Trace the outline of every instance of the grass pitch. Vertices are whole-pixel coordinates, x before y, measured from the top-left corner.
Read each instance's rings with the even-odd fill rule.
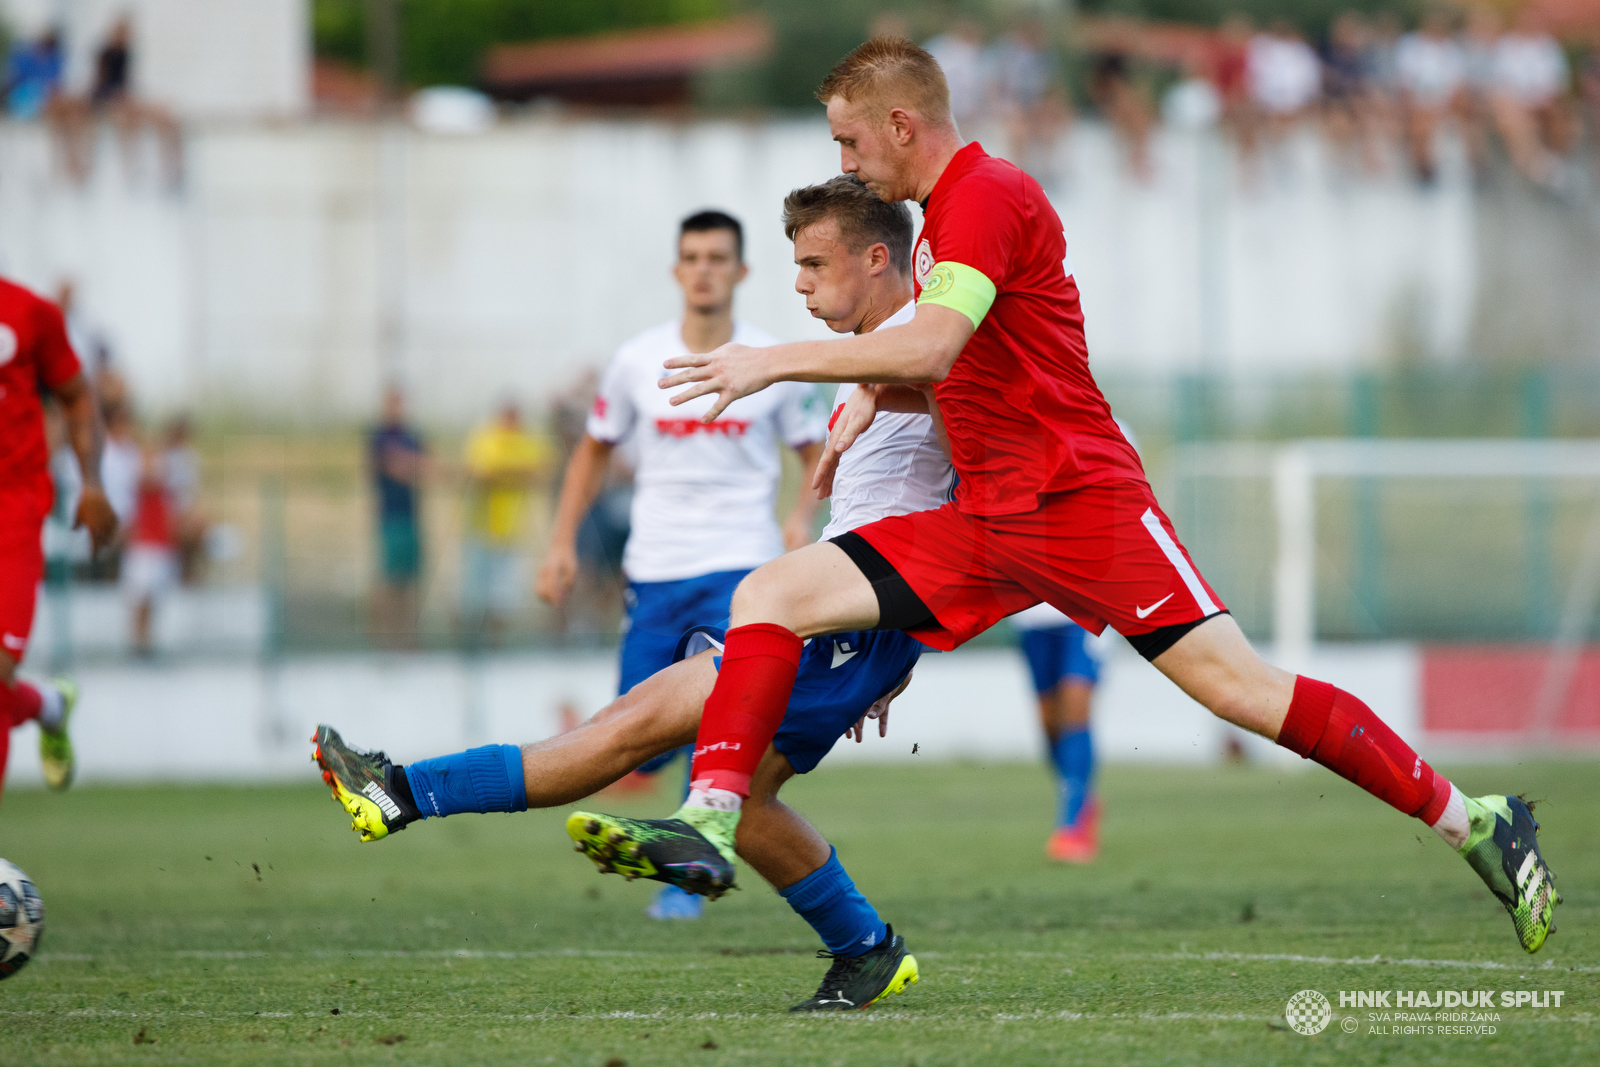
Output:
[[[1013,765],[825,769],[794,782],[788,798],[834,839],[848,868],[922,961],[922,984],[868,1012],[797,1018],[785,1009],[810,993],[826,968],[810,932],[759,879],[710,907],[702,923],[652,923],[640,914],[655,885],[601,877],[568,847],[561,809],[515,816],[462,816],[418,825],[382,843],[360,846],[319,781],[292,788],[86,788],[62,796],[13,791],[0,808],[0,852],[36,878],[48,909],[43,955],[0,988],[0,1064],[462,1063],[644,1065],[1198,1063],[1574,1063],[1600,1060],[1595,1023],[1600,994],[1600,824],[1594,764],[1551,763],[1454,770],[1469,792],[1525,788],[1540,804],[1544,846],[1566,896],[1555,935],[1536,958],[1518,950],[1509,919],[1465,865],[1424,829],[1321,770],[1111,768],[1103,775],[1104,855],[1092,868],[1051,866],[1042,857],[1053,792],[1042,767]],[[1493,1034],[1404,1034],[1338,1002],[1339,990],[1563,990],[1560,1008],[1498,1008]],[[1333,1025],[1309,1038],[1284,1026],[1285,1002],[1299,989],[1317,989],[1333,1001]],[[628,814],[666,811],[665,797],[613,803]]]

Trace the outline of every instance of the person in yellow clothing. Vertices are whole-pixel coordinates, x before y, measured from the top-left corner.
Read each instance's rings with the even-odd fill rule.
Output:
[[[508,400],[495,419],[476,430],[468,440],[465,459],[469,482],[467,500],[468,507],[461,608],[463,623],[469,633],[494,633],[503,630],[522,603],[522,552],[529,498],[535,480],[549,463],[549,446],[524,430],[518,405]]]

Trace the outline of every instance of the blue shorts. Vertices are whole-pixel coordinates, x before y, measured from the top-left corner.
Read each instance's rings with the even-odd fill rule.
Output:
[[[1099,664],[1086,647],[1087,632],[1072,622],[1056,627],[1020,630],[1020,646],[1028,662],[1036,692],[1042,695],[1064,682],[1073,681],[1092,686],[1098,683]]]
[[[811,639],[803,648],[794,688],[786,713],[773,740],[774,747],[787,758],[797,773],[804,774],[815,768],[833,746],[875,702],[895,689],[911,672],[926,646],[902,631],[888,630],[834,634]],[[724,629],[699,626],[682,636],[676,656],[683,659],[709,648],[722,649]],[[720,670],[721,656],[714,661]]]
[[[620,650],[619,695],[675,662],[674,653],[686,629],[695,626],[723,626],[729,615],[731,598],[735,588],[750,571],[734,570],[663,582],[629,582],[626,593],[628,619]]]

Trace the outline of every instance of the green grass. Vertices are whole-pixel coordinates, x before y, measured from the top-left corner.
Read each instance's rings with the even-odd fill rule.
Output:
[[[466,816],[418,826],[381,844],[360,846],[320,784],[258,789],[90,788],[61,796],[15,791],[0,806],[0,851],[36,878],[49,910],[44,954],[0,989],[0,1064],[455,1063],[690,1065],[764,1064],[1395,1063],[1571,1064],[1600,1058],[1594,1023],[1600,988],[1600,822],[1593,764],[1554,763],[1461,770],[1456,779],[1471,792],[1518,788],[1540,797],[1546,849],[1566,896],[1556,936],[1531,960],[1517,948],[1509,919],[1467,868],[1426,831],[1323,771],[1111,769],[1103,776],[1105,852],[1092,868],[1051,867],[1041,857],[1051,793],[1043,769],[1017,765],[825,770],[794,782],[791,799],[834,839],[848,868],[921,959],[922,984],[871,1011],[811,1018],[786,1014],[825,971],[811,932],[759,881],[711,906],[703,923],[654,924],[640,915],[654,885],[602,878],[567,846],[560,810],[516,816]],[[1503,1009],[1493,1037],[1383,1036],[1340,1031],[1339,989],[1564,989],[1560,1009]],[[1311,1039],[1282,1027],[1287,997],[1306,987],[1334,1000],[1336,1023]],[[644,813],[666,806],[649,798],[615,806]]]

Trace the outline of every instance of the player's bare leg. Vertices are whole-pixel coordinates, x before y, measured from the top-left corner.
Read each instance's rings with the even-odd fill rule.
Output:
[[[1522,947],[1535,953],[1553,929],[1554,908],[1562,900],[1553,887],[1554,877],[1538,849],[1535,821],[1527,804],[1517,796],[1467,797],[1434,770],[1357,698],[1325,683],[1290,674],[1261,660],[1229,615],[1217,615],[1191,630],[1152,662],[1190,696],[1222,718],[1319,763],[1400,810],[1425,822],[1472,866],[1511,914]]]

